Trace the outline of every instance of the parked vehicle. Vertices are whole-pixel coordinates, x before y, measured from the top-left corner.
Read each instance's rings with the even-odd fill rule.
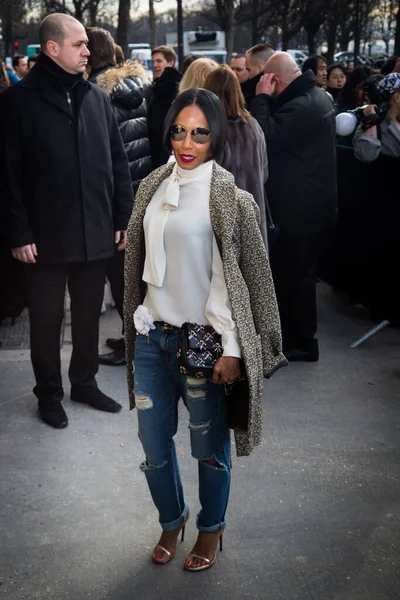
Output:
[[[197,54],[201,54],[206,57],[212,59],[221,64],[226,63],[227,52],[226,49],[225,32],[221,31],[199,31],[184,32],[183,37],[183,52],[184,56],[194,53]],[[166,33],[166,44],[175,48],[177,48],[177,33]]]
[[[152,62],[151,49],[150,44],[146,43],[131,43],[127,45],[130,52],[130,59],[141,61],[145,68],[149,73],[151,77],[153,76],[152,69]]]
[[[293,49],[288,49],[287,51],[296,61],[299,66],[302,66],[305,61],[308,57],[308,56],[303,50]]]
[[[334,62],[341,63],[347,66],[351,63],[354,63],[354,52],[350,51],[342,51],[334,54]],[[358,66],[368,66],[369,63],[368,58],[362,55],[358,55],[356,61]]]
[[[29,59],[29,56],[40,53],[41,49],[41,48],[40,44],[28,44],[26,54]]]

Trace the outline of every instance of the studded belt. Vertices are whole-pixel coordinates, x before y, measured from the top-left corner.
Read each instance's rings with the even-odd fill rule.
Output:
[[[172,325],[163,321],[155,321],[154,323],[155,325],[160,327],[165,331],[173,331],[177,332],[181,330],[181,328]]]

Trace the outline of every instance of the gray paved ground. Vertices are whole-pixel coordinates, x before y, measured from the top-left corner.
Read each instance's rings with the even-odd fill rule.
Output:
[[[400,400],[400,331],[387,329],[355,351],[348,345],[372,325],[320,283],[320,333],[321,361],[317,364],[292,364],[266,382],[263,444],[248,458],[234,459],[232,492],[224,548],[214,568],[204,573],[185,573],[181,565],[195,538],[194,518],[189,522],[187,536],[174,561],[163,568],[152,564],[149,557],[160,531],[143,476],[138,467],[143,455],[135,433],[137,414],[128,412],[123,368],[101,368],[99,379],[102,388],[124,404],[125,410],[117,415],[103,414],[64,399],[71,425],[63,431],[52,430],[37,419],[35,401],[30,391],[33,380],[27,351],[0,351],[1,402],[0,557],[0,596],[10,600],[87,600],[176,599],[361,600],[400,600],[400,509],[399,498]],[[197,508],[196,465],[189,452],[186,414],[181,406],[181,424],[177,440],[186,493],[194,516]],[[101,322],[102,337],[116,333],[119,325],[115,310],[109,310]],[[68,328],[62,353],[65,377],[69,350]]]

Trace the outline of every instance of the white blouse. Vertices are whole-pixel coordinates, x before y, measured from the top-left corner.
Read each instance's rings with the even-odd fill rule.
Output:
[[[213,161],[209,161],[192,170],[183,170],[176,162],[172,174],[160,184],[146,210],[144,225],[146,256],[143,279],[147,284],[147,293],[143,304],[149,311],[155,321],[164,321],[179,328],[186,321],[205,324],[211,324],[222,337],[223,355],[241,358],[241,354],[236,327],[232,317],[221,257],[212,228],[209,210],[209,201]]]

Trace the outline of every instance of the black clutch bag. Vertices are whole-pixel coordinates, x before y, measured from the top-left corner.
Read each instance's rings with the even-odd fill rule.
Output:
[[[224,389],[227,405],[227,418],[229,428],[234,429],[238,428],[246,431],[248,430],[249,408],[249,385],[246,375],[241,375],[237,380],[229,384],[225,384]],[[242,373],[246,373],[242,362],[241,369]]]
[[[180,346],[177,354],[179,369],[182,374],[196,378],[209,378],[212,376],[214,365],[223,353],[223,349],[221,343],[221,337],[214,329],[211,325],[207,325],[185,322],[182,326],[180,336]]]

